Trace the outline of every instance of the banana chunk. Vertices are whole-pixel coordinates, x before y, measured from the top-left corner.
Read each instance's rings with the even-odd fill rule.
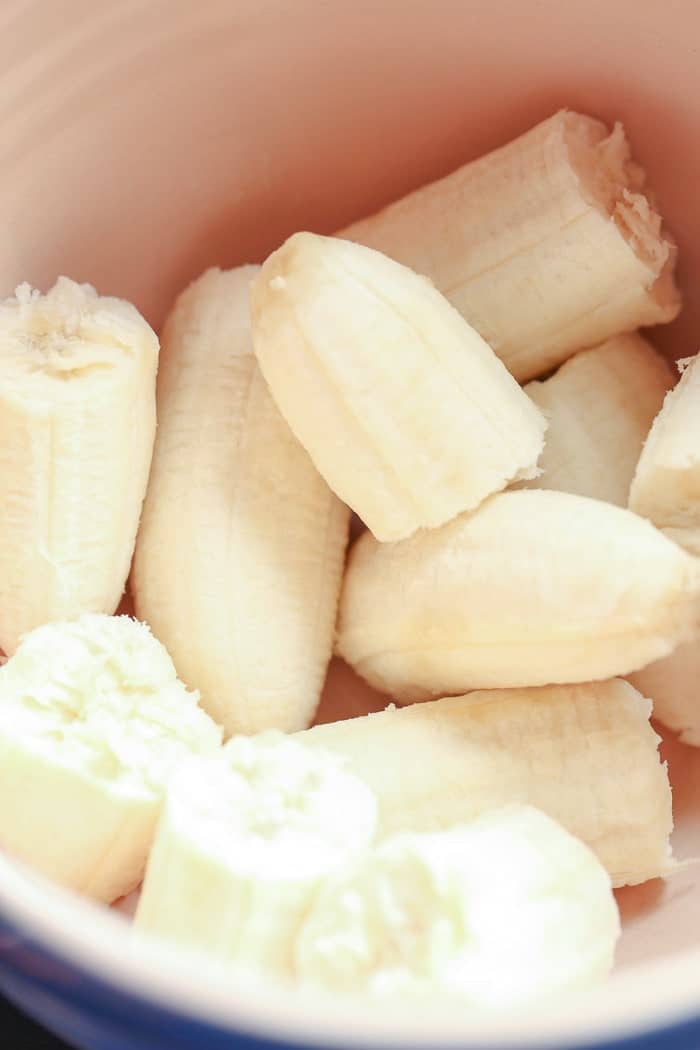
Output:
[[[670,655],[647,666],[627,676],[631,684],[653,702],[653,717],[677,733],[685,744],[700,747],[700,639],[696,638],[677,647]]]
[[[253,355],[249,317],[249,288],[258,268],[249,266],[229,271],[209,270],[179,297],[163,331],[163,359],[158,382],[159,423],[152,471],[137,544],[132,581],[136,611],[167,647],[184,682],[200,691],[203,706],[228,734],[257,732],[271,727],[293,732],[311,724],[331,653],[349,523],[349,511],[330,490],[278,412]]]
[[[674,377],[669,365],[641,335],[634,333],[613,338],[599,347],[580,352],[568,361],[548,380],[528,383],[524,390],[547,417],[548,423],[545,446],[538,462],[541,472],[535,479],[520,483],[520,487],[551,489],[579,494],[627,507],[631,483],[644,442]]]
[[[630,158],[630,148],[620,123],[610,133],[602,122],[564,109],[515,140],[340,232],[340,236],[375,248],[428,277],[482,335],[520,382],[539,376],[583,348],[597,345],[613,335],[672,320],[680,310],[680,298],[673,276],[677,250],[644,190],[646,176]]]
[[[693,637],[700,621],[700,564],[647,522],[625,509],[569,493],[536,490],[504,492],[493,497],[474,513],[462,516],[438,530],[426,531],[400,543],[380,545],[368,532],[353,547],[342,593],[337,647],[340,654],[372,685],[403,703],[479,688],[515,687],[602,679],[635,670],[670,653],[676,645]]]
[[[178,680],[167,652],[142,624],[129,618],[86,614],[74,622],[45,625],[26,635],[13,657],[0,670],[0,846],[62,885],[100,901],[109,902],[132,891],[141,882],[167,779],[183,758],[194,752],[207,753],[220,749],[221,732]]]
[[[260,366],[281,412],[332,489],[360,516],[380,541],[401,539],[423,527],[439,526],[514,480],[534,476],[546,425],[542,416],[490,349],[428,281],[378,253],[342,240],[303,233],[293,236],[265,262],[252,290],[253,341]]]
[[[478,820],[435,834],[400,834],[367,853],[350,872],[330,879],[319,894],[300,932],[296,954],[297,974],[306,981],[342,992],[361,992],[379,996],[406,995],[455,997],[476,1008],[514,1008],[603,980],[611,970],[621,924],[609,877],[592,851],[544,814],[529,806],[515,805],[484,814]]]
[[[644,445],[631,486],[629,497],[629,509],[649,519],[675,541],[695,555],[700,553],[700,355],[681,363],[683,370],[679,383],[667,396]]]
[[[62,277],[44,297],[24,284],[0,306],[0,464],[3,482],[0,511],[0,647],[11,656],[23,634],[46,622],[74,618],[84,612],[115,612],[127,578],[150,467],[155,431],[155,383],[159,340],[134,307],[118,299],[99,297],[93,288]]]
[[[617,886],[639,883],[675,870],[668,840],[673,826],[668,771],[657,755],[660,739],[649,724],[651,704],[626,682],[616,679],[605,682],[515,690],[480,691],[311,728],[294,738],[335,753],[347,760],[347,769],[366,783],[379,801],[379,836],[386,837],[399,832],[431,832],[473,819],[486,811],[513,803],[527,803],[545,812],[593,850]]]
[[[136,927],[266,973],[292,975],[294,943],[301,924],[323,879],[352,860],[373,841],[377,812],[373,793],[359,780],[343,770],[341,760],[272,731],[250,738],[234,737],[214,759],[194,759],[184,765],[171,782],[135,917]]]

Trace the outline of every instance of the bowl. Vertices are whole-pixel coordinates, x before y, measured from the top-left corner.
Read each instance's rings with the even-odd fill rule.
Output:
[[[680,248],[679,276],[687,302],[679,320],[658,333],[659,345],[678,357],[698,350],[700,297],[691,293],[700,270],[698,10],[694,0],[640,4],[625,0],[429,0],[354,0],[350,3],[309,0],[127,0],[109,5],[82,0],[5,0],[0,13],[0,224],[0,295],[24,280],[46,288],[60,272],[134,301],[157,329],[174,295],[203,268],[260,260],[290,232],[303,227],[327,233],[518,134],[564,105],[625,125]],[[135,936],[123,914],[87,905],[0,855],[0,990],[60,1035],[86,1050],[305,1047],[506,1047],[688,1048],[700,1046],[700,875],[691,864],[672,879],[618,892],[624,927],[616,971],[606,986],[525,1015],[476,1020],[453,1008],[432,1012],[411,1003],[382,1008],[300,996],[287,988],[232,982],[218,969]],[[700,853],[700,753],[669,736],[663,744],[674,784],[675,850],[682,858]],[[325,692],[322,718],[357,714],[381,703],[335,662]]]

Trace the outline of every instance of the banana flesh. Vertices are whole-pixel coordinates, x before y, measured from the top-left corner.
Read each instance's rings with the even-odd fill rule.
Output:
[[[536,479],[520,483],[521,487],[553,489],[590,497],[627,507],[630,487],[644,442],[655,417],[660,410],[667,390],[673,385],[674,377],[668,364],[641,335],[634,333],[614,337],[599,347],[577,353],[546,381],[531,381],[524,389],[548,419],[545,446],[538,463],[541,472]]]
[[[337,646],[339,652],[369,683],[402,703],[481,688],[504,688],[602,679],[632,671],[666,655],[697,632],[700,613],[700,564],[647,522],[627,510],[570,493],[536,490],[499,493],[471,515],[464,515],[440,529],[423,532],[400,543],[379,545],[368,532],[353,547],[342,593]]]
[[[155,382],[159,340],[134,307],[118,299],[99,297],[93,288],[61,277],[45,296],[21,284],[14,297],[0,303],[0,468],[4,488],[0,506],[0,646],[10,656],[24,633],[50,621],[74,618],[84,612],[115,612],[128,574],[151,460],[155,430]]]
[[[611,968],[620,922],[611,889],[673,872],[671,794],[644,698],[618,672],[655,697],[657,715],[696,744],[700,730],[686,686],[699,668],[700,564],[668,538],[700,554],[700,486],[695,492],[695,361],[661,408],[671,375],[634,328],[676,316],[675,248],[649,201],[621,129],[562,112],[516,142],[346,231],[346,240],[297,233],[262,266],[208,272],[181,295],[166,325],[158,398],[160,426],[132,576],[137,612],[152,625],[97,614],[116,610],[129,570],[154,447],[157,338],[134,307],[63,278],[44,296],[23,285],[0,308],[1,448],[5,448],[5,497],[0,503],[0,644],[11,657],[0,669],[0,846],[67,888],[108,904],[136,889],[148,865],[136,926],[247,968],[345,991],[389,995],[445,993],[490,1010],[525,1003],[603,978]],[[354,548],[343,594],[337,649],[369,682],[411,706],[284,736],[238,736],[222,749],[222,735],[305,729],[313,720],[330,657],[351,508],[370,526]],[[518,383],[563,362],[556,376],[521,390]]]
[[[513,481],[534,476],[545,429],[545,420],[489,348],[429,282],[377,252],[345,241],[303,233],[295,235],[267,259],[252,288],[252,315],[255,352],[279,409],[332,489],[350,506],[381,541],[401,539],[423,527],[437,527]]]
[[[663,413],[655,425],[655,437],[647,437],[674,377],[668,365],[639,334],[618,336],[600,347],[578,353],[547,381],[529,383],[524,389],[548,417],[547,441],[539,462],[543,474],[522,487],[540,487],[578,493],[626,507],[630,494],[630,485],[637,472],[631,503],[636,511],[652,519],[664,532],[694,554],[700,553],[700,481],[694,497],[692,484],[693,469],[700,479],[700,458],[694,450],[697,419],[698,383],[695,366],[687,369],[683,387],[669,394]],[[700,700],[696,684],[700,676],[700,642],[695,638],[678,646],[668,655],[627,676],[629,681],[653,702],[653,717],[679,734],[682,742],[700,747]],[[637,467],[645,440],[648,446],[644,461]],[[676,424],[672,421],[678,412],[684,415]],[[678,524],[663,528],[672,520]]]
[[[13,657],[0,668],[0,846],[64,886],[107,904],[135,889],[143,876],[166,783],[174,768],[192,752],[208,753],[220,749],[221,733],[179,681],[168,654],[143,624],[128,618],[86,614],[73,622],[49,624],[26,635]]]
[[[167,647],[184,682],[201,693],[203,707],[230,733],[251,733],[269,728],[295,731],[311,724],[330,656],[349,524],[349,511],[326,485],[278,412],[253,356],[249,320],[249,288],[258,268],[250,266],[229,271],[209,270],[180,296],[162,333],[164,351],[158,386],[159,425],[152,472],[137,543],[132,582],[137,613]]]
[[[582,348],[594,346],[617,334],[672,320],[681,307],[673,276],[677,250],[649,196],[644,196],[645,174],[630,158],[630,148],[620,124],[610,133],[602,122],[564,109],[510,143],[339,232],[340,236],[379,250],[416,271],[427,275],[492,347],[519,382],[538,377]]]
[[[700,640],[696,639],[678,646],[669,656],[652,663],[641,670],[627,676],[632,685],[653,702],[653,717],[679,734],[681,740],[686,744],[700,747],[700,693],[697,685],[700,680]]]
[[[667,767],[658,760],[659,738],[648,723],[652,705],[625,681],[614,679],[606,682],[512,690],[486,690],[315,727],[294,738],[344,757],[348,770],[373,790],[379,805],[379,837],[384,838],[400,832],[435,832],[472,819],[491,809],[514,803],[530,804],[547,814],[593,850],[617,887],[669,874],[675,867],[668,841],[673,825]]]
[[[434,834],[399,834],[367,853],[351,871],[330,879],[317,897],[302,928],[296,949],[297,973],[305,981],[337,991],[386,996],[452,996],[474,1008],[500,1009],[524,1006],[565,991],[591,986],[609,975],[620,930],[619,917],[608,874],[591,851],[543,813],[529,806],[514,805],[491,811],[474,821]]]
[[[679,383],[668,395],[650,431],[641,453],[629,494],[629,508],[647,518],[671,538],[693,554],[700,555],[700,412],[700,356],[680,362],[683,369]]]
[[[342,768],[340,760],[273,731],[249,738],[235,737],[216,758],[195,759],[184,765],[171,781],[135,918],[136,927],[195,949],[200,948],[254,971],[291,976],[295,942],[302,922],[324,878],[354,860],[371,842],[376,828],[376,802],[369,788]]]

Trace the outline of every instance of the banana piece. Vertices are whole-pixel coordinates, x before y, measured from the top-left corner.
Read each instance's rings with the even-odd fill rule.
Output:
[[[642,448],[674,377],[668,364],[643,337],[636,333],[615,337],[599,347],[576,354],[548,380],[530,382],[524,389],[549,419],[545,447],[538,463],[542,472],[537,478],[519,485],[572,492],[625,506]],[[652,699],[654,718],[679,733],[683,742],[700,746],[700,698],[696,684],[700,676],[700,643],[693,639],[678,646],[671,654],[626,677],[642,694]],[[681,441],[685,441],[696,421],[694,412],[677,429]],[[698,554],[700,546],[688,542],[688,533],[665,532]],[[646,488],[653,502],[662,486],[649,476]],[[681,496],[672,494],[667,502],[673,512],[682,504]],[[692,436],[688,442],[688,456],[693,457]]]
[[[341,600],[337,650],[369,683],[402,703],[482,688],[499,688],[594,680],[628,673],[668,654],[678,644],[691,638],[700,624],[700,564],[645,521],[625,509],[569,493],[535,490],[498,493],[471,515],[464,515],[438,530],[423,532],[400,543],[379,545],[369,533],[359,539],[351,552]]]
[[[568,361],[548,380],[528,383],[524,390],[549,420],[545,446],[538,462],[541,472],[535,479],[520,483],[520,487],[552,489],[580,494],[626,507],[631,483],[643,444],[655,417],[661,408],[666,391],[673,385],[674,377],[668,364],[641,335],[634,333],[615,337],[598,347],[578,353]]]
[[[253,355],[249,325],[249,285],[258,268],[244,267],[229,271],[209,270],[180,296],[162,332],[164,352],[158,387],[159,427],[150,482],[137,543],[132,580],[136,610],[167,647],[184,682],[201,692],[203,706],[228,734],[274,728],[296,731],[312,723],[330,656],[349,524],[349,510],[333,495],[277,411]]]
[[[682,373],[680,382],[667,396],[643,447],[632,483],[629,496],[629,508],[647,518],[671,538],[693,554],[700,554],[700,355],[680,362]]]
[[[429,282],[378,253],[345,241],[303,233],[294,235],[266,261],[252,288],[253,337],[257,359],[281,412],[332,489],[355,510],[380,541],[401,539],[422,527],[434,527],[475,506],[510,481],[534,476],[546,426],[543,418],[488,347]]]
[[[606,682],[512,690],[475,691],[467,696],[448,698],[315,727],[293,738],[345,758],[348,771],[363,780],[379,801],[379,837],[385,838],[399,832],[434,832],[477,817],[486,811],[513,803],[526,803],[541,810],[592,849],[611,876],[614,885],[635,884],[673,871],[669,839],[673,824],[667,767],[658,760],[659,738],[648,723],[652,705],[625,681],[614,679]]]
[[[641,670],[627,676],[630,683],[653,702],[653,717],[679,734],[685,744],[700,747],[700,654],[700,642],[697,638],[679,646],[668,656],[647,666]]]
[[[168,778],[181,761],[192,752],[208,753],[220,749],[221,731],[197,705],[197,698],[179,682],[168,654],[145,625],[126,617],[85,614],[74,622],[45,625],[25,636],[15,654],[0,670],[0,846],[62,885],[108,904],[133,890],[141,882]]]
[[[343,769],[339,759],[272,731],[253,737],[232,739],[217,757],[189,761],[171,781],[135,918],[136,927],[244,965],[250,970],[291,976],[295,941],[300,926],[323,879],[352,860],[372,841],[376,826],[376,802],[369,788]]]
[[[609,975],[620,930],[619,914],[608,875],[592,851],[544,814],[529,806],[513,805],[487,813],[473,822],[434,834],[400,834],[367,853],[351,871],[330,878],[317,897],[299,935],[296,956],[297,973],[304,981],[336,991],[381,996],[455,997],[471,1007],[491,1009],[523,1007],[560,993],[593,985]]]
[[[680,296],[672,278],[677,251],[650,199],[643,194],[646,175],[630,158],[630,148],[620,123],[609,133],[604,123],[564,109],[505,146],[412,193],[378,213],[340,231],[340,236],[375,248],[428,277],[480,333],[520,382],[537,377],[566,359],[577,350],[599,344],[615,334],[672,320],[680,310]]]
[[[117,299],[99,297],[93,288],[61,277],[45,296],[21,284],[13,297],[0,303],[0,472],[3,478],[0,514],[0,645],[10,656],[24,633],[49,621],[74,618],[84,612],[114,612],[122,595],[132,556],[142,502],[145,494],[155,434],[155,382],[159,340],[133,305]]]

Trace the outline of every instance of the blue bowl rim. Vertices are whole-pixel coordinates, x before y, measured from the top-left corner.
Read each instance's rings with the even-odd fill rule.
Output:
[[[562,1000],[550,1010],[464,1023],[463,1011],[449,1006],[428,1013],[417,1004],[403,1003],[394,1012],[384,1004],[314,995],[311,1010],[309,995],[282,985],[237,979],[234,993],[229,975],[199,955],[172,951],[172,946],[133,930],[124,919],[55,886],[0,854],[0,968],[11,966],[24,981],[43,982],[53,995],[68,998],[77,1009],[116,1021],[126,1015],[135,1022],[197,1033],[198,1045],[207,1033],[216,1040],[235,1036],[253,1049],[329,1046],[358,1050],[379,1046],[438,1050],[442,1048],[536,1050],[678,1050],[700,1046],[700,949],[625,971],[599,990]],[[661,980],[669,995],[652,995]],[[37,974],[36,960],[49,963]],[[54,981],[45,972],[64,974]],[[65,973],[73,974],[67,985]]]

